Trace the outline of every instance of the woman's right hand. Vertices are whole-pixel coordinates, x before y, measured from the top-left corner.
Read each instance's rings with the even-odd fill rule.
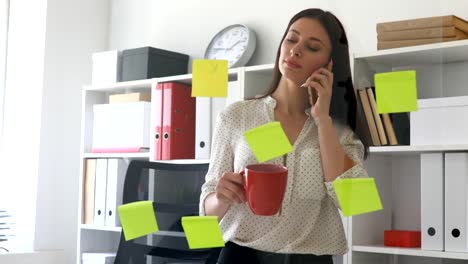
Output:
[[[231,205],[233,203],[242,203],[246,202],[245,192],[244,187],[244,178],[241,174],[232,172],[225,172],[221,177],[218,182],[216,186],[216,198],[220,201],[227,204]]]

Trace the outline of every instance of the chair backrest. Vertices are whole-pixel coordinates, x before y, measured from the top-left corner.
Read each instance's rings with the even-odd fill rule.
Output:
[[[218,249],[190,250],[187,243],[181,224],[181,216],[198,215],[199,200],[201,189],[208,167],[208,163],[200,164],[175,164],[135,160],[130,162],[125,178],[123,194],[123,204],[146,200],[152,200],[158,226],[160,231],[134,240],[126,241],[122,232],[115,263],[120,264],[193,263],[216,263],[214,259]]]

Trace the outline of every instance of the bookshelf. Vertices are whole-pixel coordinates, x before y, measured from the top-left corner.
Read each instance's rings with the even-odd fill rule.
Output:
[[[112,227],[89,224],[82,224],[83,206],[83,184],[85,169],[86,159],[116,158],[130,160],[149,160],[155,162],[185,164],[209,163],[209,159],[154,160],[154,145],[153,130],[155,122],[154,111],[151,109],[150,126],[150,148],[148,152],[132,153],[91,153],[92,141],[93,119],[93,105],[98,104],[107,104],[109,95],[115,94],[140,92],[153,94],[154,88],[158,83],[171,82],[176,82],[183,83],[188,85],[192,85],[192,74],[185,74],[181,75],[142,80],[123,82],[97,86],[89,85],[83,86],[82,93],[82,116],[81,125],[82,129],[80,166],[78,215],[77,226],[78,231],[77,256],[76,263],[81,264],[81,254],[85,252],[116,252],[120,238],[121,232],[121,226]],[[229,92],[228,100],[233,101],[246,99],[265,92],[266,85],[249,86],[254,82],[261,84],[265,83],[271,73],[273,64],[229,69],[228,74],[228,81],[235,83],[233,90]],[[155,108],[155,100],[151,100],[151,107]],[[246,79],[249,84],[246,84]]]
[[[351,264],[384,263],[446,263],[453,264],[468,260],[468,253],[437,252],[414,249],[383,247],[383,232],[386,228],[419,230],[421,223],[420,182],[420,154],[438,152],[459,152],[468,151],[468,144],[436,145],[430,144],[419,146],[390,146],[370,147],[370,154],[365,164],[370,176],[375,177],[385,210],[354,217],[342,218],[348,238],[350,251],[345,256],[336,256],[335,263]],[[468,69],[468,41],[450,42],[356,54],[353,58],[354,78],[355,88],[373,86],[373,73],[406,69],[416,69],[418,80],[418,98],[442,98],[450,96],[466,96],[468,93],[462,84],[468,83],[468,75],[462,73]],[[90,153],[92,138],[92,105],[102,103],[107,103],[109,95],[119,93],[144,92],[151,93],[157,83],[173,81],[192,84],[192,74],[181,75],[96,86],[84,86],[82,100],[83,108],[82,121],[81,170],[79,182],[83,183],[84,163],[87,158],[112,158],[153,160],[154,154],[152,135],[149,152],[139,153],[123,153],[101,154]],[[78,213],[78,233],[77,264],[81,263],[80,257],[82,252],[116,252],[121,231],[121,227],[106,227],[81,224],[83,187],[80,183]],[[229,69],[229,81],[238,83],[238,89],[231,95],[233,100],[243,100],[265,92],[268,88],[274,64],[266,64],[239,68]],[[206,163],[210,160],[176,160],[155,162],[184,163]],[[152,115],[150,128],[154,127],[154,119]],[[154,101],[150,104],[154,107]]]
[[[468,258],[468,253],[423,250],[419,248],[399,248],[383,246],[383,231],[389,229],[412,230],[421,230],[421,171],[421,153],[468,152],[468,144],[437,144],[429,142],[424,145],[394,146],[378,146],[370,147],[369,158],[364,162],[370,177],[374,177],[380,193],[384,209],[381,211],[348,218],[348,237],[350,248],[348,263],[420,263],[465,263]],[[354,70],[353,77],[356,90],[374,85],[373,77],[375,73],[414,69],[417,75],[417,87],[418,99],[457,97],[468,95],[466,88],[468,61],[468,40],[448,42],[354,54],[353,61]],[[457,118],[452,115],[446,118]]]

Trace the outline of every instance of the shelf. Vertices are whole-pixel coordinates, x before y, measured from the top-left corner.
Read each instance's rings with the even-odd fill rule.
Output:
[[[266,65],[261,65],[245,67],[245,72],[271,72],[273,70],[274,66],[274,64],[264,64]]]
[[[90,91],[104,91],[102,92],[109,91],[119,89],[125,90],[126,89],[151,89],[151,86],[154,81],[154,79],[145,79],[143,80],[139,80],[123,82],[112,83],[107,85],[88,85],[84,87],[85,90]]]
[[[192,81],[192,74],[185,74],[183,75],[179,75],[173,76],[156,78],[158,83],[169,82],[178,82],[186,84],[191,85]],[[234,68],[232,69],[228,69],[228,81],[235,81],[237,80],[237,76],[239,72],[239,68]]]
[[[177,159],[175,160],[151,160],[151,162],[163,163],[178,164],[203,164],[210,163],[210,160],[208,159]]]
[[[381,245],[376,246],[352,246],[353,252],[364,252],[371,253],[390,254],[403,255],[425,257],[443,258],[454,259],[468,259],[468,253],[444,252],[423,250],[419,248],[405,248],[389,247],[385,247]]]
[[[455,145],[437,145],[415,146],[390,146],[370,147],[369,152],[373,154],[386,154],[397,155],[406,154],[410,155],[415,154],[419,154],[429,152],[451,152],[464,151],[468,151],[468,144],[459,144]]]
[[[150,153],[148,152],[144,152],[140,153],[85,153],[82,158],[120,158],[141,159],[150,159]],[[151,162],[165,163],[178,164],[201,164],[210,163],[210,159],[177,159],[173,160],[151,160]]]
[[[149,159],[150,157],[150,153],[148,152],[141,152],[137,153],[86,153],[82,156],[85,158],[123,158],[142,159]]]
[[[458,40],[460,41],[455,41],[422,45],[390,49],[364,53],[358,53],[354,55],[354,58],[358,60],[364,60],[370,63],[387,65],[395,67],[419,64],[435,64],[456,62],[468,60],[468,40]]]
[[[80,227],[81,229],[92,230],[106,231],[117,232],[121,232],[122,230],[122,228],[120,227],[111,227],[101,226],[86,224],[81,224]]]

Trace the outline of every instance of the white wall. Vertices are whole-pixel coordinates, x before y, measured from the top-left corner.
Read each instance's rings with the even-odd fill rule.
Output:
[[[202,58],[206,47],[214,34],[226,26],[235,23],[245,23],[257,32],[258,45],[257,50],[248,65],[264,64],[273,62],[280,39],[290,18],[297,12],[303,9],[315,7],[326,9],[338,16],[346,28],[350,42],[351,52],[366,52],[376,50],[376,23],[404,19],[419,17],[454,14],[468,19],[468,3],[464,0],[443,1],[439,0],[368,0],[360,1],[338,0],[303,0],[287,1],[245,0],[232,1],[198,0],[160,1],[142,0],[136,1],[126,0],[112,0],[110,43],[110,49],[124,49],[149,45],[188,54],[193,58]]]
[[[39,136],[41,120],[43,69],[44,71],[45,23],[47,0],[32,1],[24,0],[10,0],[10,25],[8,43],[9,50],[7,61],[4,118],[4,128],[0,151],[0,200],[3,204],[16,209],[16,239],[14,239],[10,249],[14,251],[31,251],[33,247],[37,173],[39,165]]]
[[[74,263],[76,254],[78,219],[78,188],[80,148],[81,93],[82,85],[91,83],[91,53],[98,51],[106,50],[108,45],[109,5],[109,0],[48,0],[45,47],[43,91],[42,98],[42,118],[40,136],[40,151],[36,221],[35,250],[65,250],[67,259],[66,263]]]

